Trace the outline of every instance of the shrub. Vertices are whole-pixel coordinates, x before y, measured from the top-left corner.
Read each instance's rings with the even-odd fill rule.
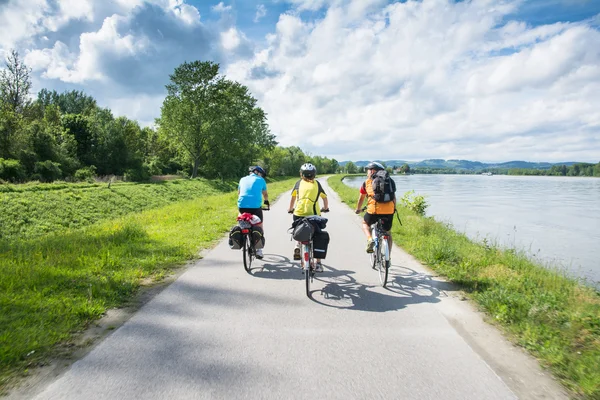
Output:
[[[421,195],[414,195],[414,189],[405,193],[403,197],[400,200],[401,204],[405,207],[411,210],[417,214],[423,216],[425,215],[426,210],[429,205],[425,199],[425,197]]]
[[[76,181],[85,181],[91,183],[95,182],[94,181],[94,177],[96,172],[96,167],[93,165],[87,167],[79,169],[75,172],[74,177]]]
[[[34,171],[35,175],[40,181],[45,182],[52,182],[62,177],[62,172],[60,166],[60,164],[49,160],[45,160],[47,161],[36,162],[34,167]]]
[[[25,170],[21,164],[19,160],[10,159],[6,159],[0,158],[0,179],[11,182],[21,182],[25,180],[26,176]]]

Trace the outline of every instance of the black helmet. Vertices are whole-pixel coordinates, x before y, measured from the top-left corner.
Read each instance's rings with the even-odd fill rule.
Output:
[[[304,178],[309,179],[314,179],[316,175],[317,171],[315,166],[310,163],[306,163],[301,166],[300,171],[301,174]]]
[[[383,170],[385,169],[382,164],[381,164],[377,162],[371,162],[364,168],[367,170],[371,169],[378,170]]]
[[[253,166],[249,167],[249,171],[250,173],[254,172],[258,172],[258,173],[262,174],[263,177],[266,177],[266,171],[261,167],[257,165],[255,166]]]

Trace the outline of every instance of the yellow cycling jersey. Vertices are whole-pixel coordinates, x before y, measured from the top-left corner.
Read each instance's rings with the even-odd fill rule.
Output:
[[[325,198],[327,197],[323,189],[318,181],[310,182],[302,179],[297,181],[292,191],[292,196],[296,196],[296,202],[293,214],[300,217],[315,215],[320,215],[320,209],[318,202],[319,198]]]

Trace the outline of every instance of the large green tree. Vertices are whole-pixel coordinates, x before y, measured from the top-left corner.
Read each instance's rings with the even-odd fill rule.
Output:
[[[274,138],[269,132],[264,112],[256,106],[256,101],[249,93],[246,87],[236,82],[229,81],[219,74],[219,64],[211,62],[194,61],[184,63],[175,69],[166,88],[168,93],[161,109],[161,117],[157,121],[161,134],[166,136],[175,148],[186,156],[191,165],[191,177],[197,177],[200,167],[207,176],[216,174],[224,176],[229,170],[239,174],[242,168],[259,156],[261,148],[275,145]]]

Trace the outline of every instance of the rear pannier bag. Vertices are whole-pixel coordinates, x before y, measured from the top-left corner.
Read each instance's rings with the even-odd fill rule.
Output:
[[[321,231],[315,233],[313,237],[313,254],[315,258],[320,259],[325,259],[326,257],[328,246],[330,239],[329,235],[327,231]]]
[[[315,227],[310,221],[306,219],[296,221],[297,223],[293,229],[293,233],[292,235],[294,240],[302,242],[306,241],[310,241],[315,231]]]
[[[243,236],[241,230],[243,229],[238,225],[236,225],[231,228],[229,235],[229,245],[231,249],[241,249],[241,248],[243,244],[242,239],[243,241]]]
[[[253,242],[255,249],[261,249],[263,248],[265,243],[265,239],[263,235],[263,229],[257,226],[253,226],[255,227],[252,227],[252,236]]]

